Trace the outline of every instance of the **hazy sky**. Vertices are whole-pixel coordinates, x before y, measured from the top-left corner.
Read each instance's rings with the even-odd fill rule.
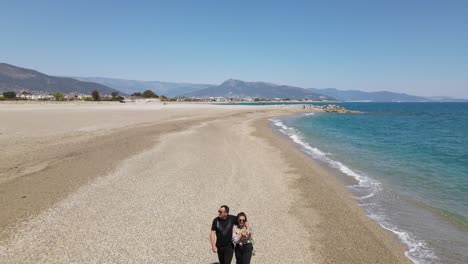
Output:
[[[439,95],[468,98],[468,1],[409,0],[373,1],[238,1],[129,1],[125,4],[109,1],[0,1],[0,61],[54,75],[114,77],[128,79],[207,83],[220,83],[229,77],[250,81],[265,81],[302,87],[356,89],[368,91],[387,90],[426,96]]]

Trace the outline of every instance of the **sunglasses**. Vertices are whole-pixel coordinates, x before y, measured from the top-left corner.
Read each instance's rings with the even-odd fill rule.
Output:
[[[241,222],[245,222],[247,220],[243,219],[240,219],[237,221]]]
[[[220,214],[224,213],[226,212],[220,211],[217,212]]]

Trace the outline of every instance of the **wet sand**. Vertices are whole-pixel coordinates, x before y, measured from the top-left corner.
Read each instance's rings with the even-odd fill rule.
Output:
[[[214,263],[218,258],[211,252],[208,236],[211,222],[221,204],[229,204],[233,214],[245,210],[254,229],[256,254],[252,263],[408,263],[403,248],[392,235],[367,218],[341,182],[291,145],[287,140],[273,133],[267,121],[269,117],[300,112],[300,108],[275,106],[255,107],[196,105],[93,105],[16,105],[0,104],[0,118],[5,126],[0,126],[0,212],[0,263]]]

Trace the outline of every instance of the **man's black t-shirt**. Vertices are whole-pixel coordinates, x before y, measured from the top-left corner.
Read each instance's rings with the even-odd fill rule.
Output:
[[[212,231],[216,231],[216,246],[222,246],[220,247],[226,246],[230,244],[232,239],[232,234],[233,226],[238,223],[237,222],[236,217],[232,215],[228,215],[228,217],[224,220],[218,217],[216,217],[213,221],[211,229]]]

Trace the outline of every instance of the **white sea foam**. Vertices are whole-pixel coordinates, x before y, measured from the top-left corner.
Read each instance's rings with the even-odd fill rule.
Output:
[[[298,130],[292,127],[286,126],[281,120],[276,118],[270,119],[280,132],[287,136],[300,146],[301,150],[313,157],[322,161],[326,163],[330,166],[334,168],[339,170],[346,175],[354,178],[358,183],[357,187],[376,187],[380,186],[380,183],[376,181],[355,172],[340,162],[332,159],[328,156],[332,153],[327,153],[315,147],[312,147],[304,138]]]
[[[405,253],[406,256],[415,263],[419,264],[434,263],[434,261],[438,260],[437,256],[434,253],[423,241],[415,239],[414,236],[407,232],[401,230],[397,227],[387,222],[384,215],[382,215],[369,213],[368,216],[372,219],[376,221],[380,226],[389,231],[397,235],[401,241],[405,244],[408,250]]]
[[[372,202],[365,203],[363,201],[373,197],[383,189],[381,183],[361,173],[357,173],[342,163],[331,158],[331,153],[327,153],[309,144],[298,130],[292,127],[288,127],[278,118],[273,118],[269,120],[276,126],[278,131],[290,138],[294,143],[298,144],[301,150],[312,157],[326,163],[331,167],[339,170],[344,174],[354,178],[358,183],[349,187],[361,195],[355,198],[358,200],[360,206],[364,207],[369,217],[374,220],[385,229],[397,235],[401,241],[405,244],[408,250],[404,254],[415,263],[420,264],[431,263],[437,259],[433,251],[428,248],[423,241],[417,240],[409,233],[401,230],[387,221],[385,215],[379,212],[379,204]],[[313,115],[314,113],[304,114],[307,115]]]
[[[375,196],[375,193],[373,193],[360,197],[354,197],[357,199],[361,201],[365,200],[366,199],[371,198]]]

